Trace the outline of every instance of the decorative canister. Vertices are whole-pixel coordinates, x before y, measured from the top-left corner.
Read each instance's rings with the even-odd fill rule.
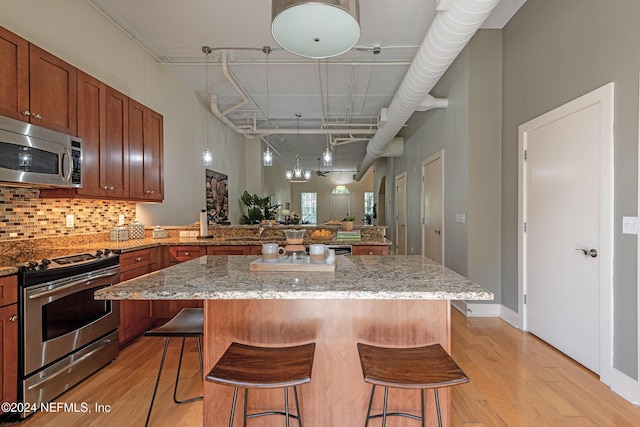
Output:
[[[125,241],[129,240],[129,231],[126,227],[122,226],[118,226],[110,230],[110,240],[113,241],[118,242]]]
[[[166,238],[167,236],[167,232],[159,226],[158,226],[152,230],[152,235],[154,239],[159,239]]]
[[[130,224],[130,238],[133,239],[144,239],[145,231],[145,225],[140,222],[136,220]]]

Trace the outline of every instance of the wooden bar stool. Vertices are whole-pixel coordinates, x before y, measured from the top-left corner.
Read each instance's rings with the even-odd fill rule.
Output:
[[[205,378],[209,381],[225,385],[235,386],[229,425],[233,425],[235,409],[237,400],[238,388],[245,388],[244,403],[244,414],[243,425],[246,425],[246,419],[268,415],[284,415],[286,422],[286,426],[289,427],[290,418],[297,419],[300,427],[302,426],[297,390],[297,386],[310,382],[315,348],[315,343],[289,347],[257,347],[233,342],[214,366]],[[272,411],[247,414],[248,388],[284,388],[284,411]],[[296,410],[296,415],[289,413],[288,388],[293,386]]]
[[[182,338],[182,342],[177,371],[173,396],[173,399],[176,404],[183,404],[204,398],[202,396],[198,396],[182,400],[177,400],[177,392],[183,355],[186,337],[196,337],[199,359],[200,375],[202,380],[203,374],[203,366],[201,346],[200,340],[203,335],[204,322],[202,308],[184,308],[174,317],[166,323],[156,328],[144,332],[144,336],[166,337],[166,340],[162,357],[154,390],[145,424],[145,427],[148,425],[159,384],[170,339],[174,337]]]
[[[379,347],[358,343],[357,345],[364,378],[365,382],[372,384],[372,390],[365,425],[367,427],[369,419],[382,418],[382,426],[386,427],[386,417],[391,416],[399,416],[419,420],[425,425],[424,389],[433,388],[434,392],[439,426],[442,425],[438,392],[438,388],[466,383],[470,380],[440,344],[411,348],[391,348]],[[406,389],[419,389],[421,393],[421,416],[398,412],[387,413],[388,387]],[[371,415],[372,406],[376,385],[384,386],[383,413]]]

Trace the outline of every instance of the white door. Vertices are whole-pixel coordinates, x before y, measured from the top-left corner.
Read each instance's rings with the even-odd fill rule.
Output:
[[[336,220],[342,220],[347,217],[350,213],[350,195],[341,193],[339,194],[331,194],[331,219]]]
[[[602,273],[603,268],[607,269],[611,254],[608,211],[611,191],[606,188],[611,182],[612,172],[608,166],[607,140],[613,133],[606,130],[608,123],[602,119],[604,107],[599,103],[588,102],[584,105],[577,103],[569,110],[563,105],[559,114],[550,114],[521,126],[522,161],[524,183],[522,207],[523,227],[523,257],[525,292],[525,328],[597,374],[601,372],[603,349],[608,348],[605,315],[601,308],[609,303],[602,300],[607,284],[600,282],[609,280]]]
[[[396,198],[395,202],[396,216],[396,253],[399,255],[406,255],[407,251],[406,250],[406,173],[402,173],[396,177]]]
[[[440,151],[422,162],[422,216],[423,220],[422,231],[422,254],[427,257],[441,264],[443,263],[444,244],[443,207],[443,151]]]

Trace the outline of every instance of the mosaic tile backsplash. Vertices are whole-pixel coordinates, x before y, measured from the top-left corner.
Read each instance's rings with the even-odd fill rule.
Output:
[[[126,225],[135,219],[136,211],[136,203],[127,201],[98,200],[84,199],[39,199],[39,190],[27,188],[0,187],[0,241],[63,236],[80,235],[90,233],[106,232],[117,225],[119,213],[124,215]],[[66,217],[69,213],[74,215],[74,228],[66,228]]]

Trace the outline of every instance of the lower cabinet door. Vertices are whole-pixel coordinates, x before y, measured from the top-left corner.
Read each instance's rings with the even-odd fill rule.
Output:
[[[120,321],[119,340],[120,344],[124,343],[129,340],[139,335],[149,328],[153,322],[151,306],[151,301],[137,300],[127,300],[125,301],[120,301]]]
[[[17,402],[18,368],[18,356],[17,352],[18,344],[18,325],[17,316],[18,314],[17,303],[0,308],[0,369],[2,370],[0,378],[0,401],[5,402]],[[4,413],[0,409],[0,414]]]

